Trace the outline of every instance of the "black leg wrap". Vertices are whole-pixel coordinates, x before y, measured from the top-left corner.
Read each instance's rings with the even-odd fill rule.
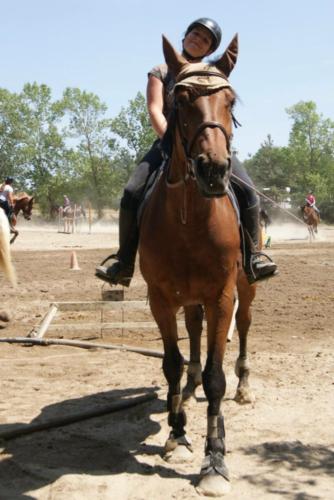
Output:
[[[216,475],[218,474],[225,478],[228,482],[230,479],[229,472],[225,464],[223,454],[219,451],[209,451],[206,455],[201,468],[201,476],[210,475]]]
[[[224,438],[207,438],[206,444],[205,447],[205,455],[209,454],[211,452],[215,453],[219,451],[222,455],[226,455],[226,451],[225,442]]]
[[[202,463],[201,475],[214,475],[218,474],[229,481],[229,473],[224,461],[224,455],[226,454],[225,441],[224,419],[221,415],[218,417],[212,416],[208,416],[208,435],[205,448],[205,458],[203,464]]]
[[[186,434],[185,433],[184,427],[186,426],[187,421],[185,412],[182,409],[180,413],[172,413],[170,412],[168,416],[168,424],[172,429],[172,433],[174,438],[177,438],[182,436]]]
[[[224,455],[226,454],[225,441],[224,417],[221,415],[217,417],[216,423],[217,421],[217,426],[208,425],[208,434],[205,447],[205,456],[211,451],[216,452],[220,452]],[[208,421],[210,421],[210,416],[208,416]],[[216,417],[211,417],[214,418]]]

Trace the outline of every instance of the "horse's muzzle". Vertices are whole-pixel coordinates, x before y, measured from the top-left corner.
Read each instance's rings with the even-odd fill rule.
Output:
[[[227,192],[231,171],[231,164],[229,158],[220,163],[216,163],[211,161],[207,161],[201,154],[195,161],[195,175],[201,194],[208,198],[224,196]]]

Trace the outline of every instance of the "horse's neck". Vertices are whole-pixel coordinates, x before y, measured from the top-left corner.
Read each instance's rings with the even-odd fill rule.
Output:
[[[22,206],[21,200],[16,200],[13,207],[13,212],[14,210],[15,215],[18,215],[19,211],[21,210]]]
[[[187,162],[186,158],[182,155],[174,148],[172,156],[170,159],[168,167],[168,182],[172,185],[176,185],[183,182],[188,179],[187,168]]]

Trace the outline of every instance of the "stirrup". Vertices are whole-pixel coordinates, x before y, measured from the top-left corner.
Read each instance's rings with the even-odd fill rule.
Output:
[[[112,254],[105,258],[100,264],[100,266],[102,266],[109,260],[113,260],[111,259],[118,261],[119,261],[119,258],[117,252],[116,254]]]
[[[251,284],[265,280],[278,275],[277,265],[273,261],[268,255],[263,252],[259,251],[251,254],[249,261],[249,266],[245,266],[245,272],[249,283]],[[263,257],[267,260],[265,261],[261,258]]]
[[[115,285],[119,284],[123,286],[129,287],[133,274],[134,270],[134,266],[130,265],[124,265],[120,260],[117,254],[110,255],[101,262],[100,266],[97,266],[95,270],[95,276],[111,285]],[[108,267],[104,266],[107,261],[113,259],[117,262]]]

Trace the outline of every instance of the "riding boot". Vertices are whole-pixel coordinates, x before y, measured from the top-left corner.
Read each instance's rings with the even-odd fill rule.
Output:
[[[243,227],[244,237],[243,239],[244,243],[244,269],[249,283],[251,284],[255,282],[267,279],[277,274],[278,274],[277,265],[267,255],[260,251],[259,246],[259,232],[260,228],[259,223],[259,205],[257,204],[245,210],[241,215],[241,219]]]
[[[96,268],[95,276],[102,280],[107,282],[110,284],[120,284],[129,287],[134,271],[136,255],[138,246],[139,234],[137,223],[137,212],[134,210],[127,210],[123,208],[120,208],[119,221],[119,244],[120,244],[118,252],[109,256],[101,262],[101,265]],[[103,265],[110,259],[117,260],[111,266],[107,267]]]

